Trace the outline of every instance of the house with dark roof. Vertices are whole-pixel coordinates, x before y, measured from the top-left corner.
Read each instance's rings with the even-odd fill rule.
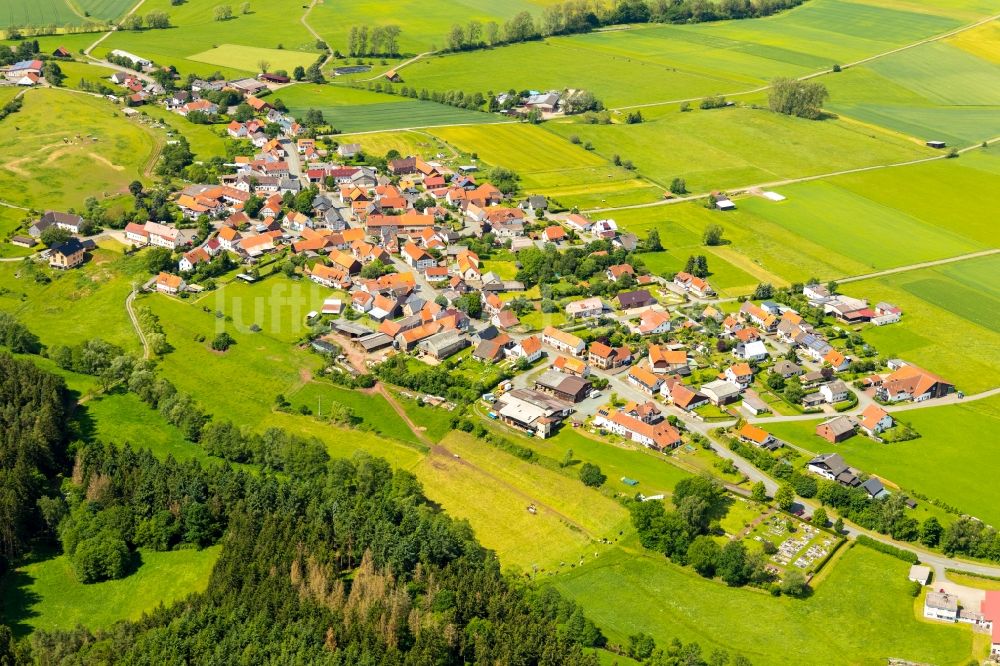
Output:
[[[617,299],[621,309],[626,310],[642,307],[648,307],[657,303],[656,299],[646,290],[634,290],[636,291],[623,292],[618,294]]]
[[[850,417],[844,416],[837,416],[823,422],[816,427],[815,433],[826,440],[831,443],[838,443],[855,436],[855,423]]]
[[[51,268],[66,269],[73,268],[82,264],[85,257],[85,248],[82,242],[75,238],[71,238],[66,241],[50,248],[49,255],[49,264]]]
[[[836,453],[820,454],[807,463],[807,469],[811,472],[826,479],[837,482],[848,487],[855,487],[859,485],[860,481],[857,476],[857,471],[849,467],[841,455]]]

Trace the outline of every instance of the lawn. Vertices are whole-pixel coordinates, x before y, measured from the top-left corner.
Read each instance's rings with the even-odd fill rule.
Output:
[[[616,167],[607,159],[533,125],[523,124],[507,124],[493,127],[455,127],[432,130],[433,134],[470,156],[474,154],[488,165],[511,168],[519,174],[521,189],[526,192],[544,194],[555,199],[564,206],[597,206],[609,196],[623,198],[621,202],[613,199],[608,205],[616,203],[650,201],[657,195],[655,187],[636,178],[634,174],[621,167]]]
[[[141,563],[135,572],[123,579],[85,585],[78,582],[67,558],[62,556],[23,565],[7,576],[3,583],[4,622],[12,626],[16,634],[23,634],[35,630],[55,631],[71,630],[80,625],[92,630],[104,629],[121,620],[138,620],[144,613],[152,611],[161,604],[168,605],[192,593],[206,590],[213,567],[221,551],[221,545],[201,550],[184,550],[169,552],[139,551]]]
[[[126,190],[131,180],[142,180],[159,140],[150,130],[124,120],[116,107],[104,100],[52,89],[27,91],[21,111],[0,122],[0,152],[17,157],[5,161],[0,169],[0,188],[6,201],[39,209],[81,207],[87,197],[107,197]]]
[[[297,51],[232,44],[223,44],[205,51],[188,56],[190,60],[218,66],[228,67],[253,72],[260,71],[260,63],[268,63],[268,71],[284,70],[290,74],[298,66],[307,67],[318,59],[316,54]]]
[[[813,596],[803,601],[786,597],[776,598],[751,589],[731,589],[720,582],[704,580],[689,568],[681,568],[654,554],[617,548],[555,579],[556,588],[581,603],[613,642],[625,642],[629,635],[641,631],[653,636],[661,646],[676,637],[686,642],[698,641],[706,654],[719,647],[744,654],[757,666],[782,665],[794,654],[796,663],[823,664],[884,664],[888,656],[933,663],[963,664],[972,654],[972,632],[966,627],[931,623],[916,619],[914,601],[908,592],[907,565],[888,556],[858,546],[845,553]],[[822,632],[823,640],[816,640],[816,630],[823,625],[837,630]]]
[[[873,165],[904,161],[934,154],[931,150],[913,142],[870,127],[838,120],[813,121],[789,117],[762,109],[738,107],[682,113],[673,112],[640,124],[589,125],[578,123],[548,123],[543,126],[565,137],[575,136],[594,145],[596,153],[608,159],[615,155],[633,161],[639,173],[666,189],[675,177],[684,178],[689,191],[699,193],[722,189],[740,187]]]
[[[232,5],[234,16],[230,21],[214,21],[214,4],[201,0],[193,0],[174,6],[170,0],[146,0],[140,10],[144,14],[153,11],[165,11],[169,16],[173,27],[164,30],[116,31],[96,49],[94,55],[101,56],[114,49],[122,49],[150,59],[161,65],[175,65],[182,74],[209,75],[217,71],[228,77],[234,78],[258,72],[257,58],[251,55],[252,50],[260,49],[293,52],[296,54],[263,58],[278,67],[279,62],[296,62],[307,65],[319,58],[319,52],[315,47],[315,40],[300,21],[305,9],[299,0],[272,0],[250,3],[250,14],[241,14],[239,4]],[[204,62],[194,59],[207,53],[212,62]],[[252,47],[246,51],[233,48],[240,46]],[[220,54],[211,52],[218,47],[224,47]],[[232,54],[224,60],[220,55]]]
[[[427,101],[423,101],[339,85],[296,84],[275,92],[275,98],[282,100],[293,114],[300,114],[311,107],[322,111],[325,120],[339,131],[349,133],[473,123],[492,123],[504,120],[499,115],[473,111]]]
[[[995,397],[963,404],[918,409],[896,413],[896,417],[912,425],[922,437],[910,441],[883,445],[861,436],[854,437],[835,447],[849,463],[867,472],[881,476],[906,489],[912,489],[946,502],[993,525],[1000,525],[1000,489],[994,481],[995,467],[985,462],[995,460],[1000,454],[1000,398]],[[831,446],[813,433],[817,421],[770,423],[767,428],[776,436],[818,453],[833,450]]]

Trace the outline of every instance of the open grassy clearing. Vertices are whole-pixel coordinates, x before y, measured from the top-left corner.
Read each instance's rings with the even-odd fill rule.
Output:
[[[12,234],[22,232],[22,225],[24,221],[29,215],[27,211],[4,206],[0,206],[0,257],[19,257],[31,255],[33,250],[13,245],[7,242],[7,238]]]
[[[68,559],[62,556],[23,565],[3,579],[3,619],[19,635],[35,630],[70,630],[80,625],[92,630],[104,629],[121,620],[136,620],[161,604],[168,605],[192,593],[206,590],[212,569],[221,551],[221,545],[201,550],[184,550],[168,552],[139,551],[138,556],[141,562],[135,572],[123,579],[85,585],[78,582]]]
[[[498,115],[472,111],[435,103],[341,86],[330,85],[297,84],[278,91],[275,96],[283,101],[292,113],[299,114],[310,108],[315,108],[323,112],[325,120],[337,130],[347,133],[459,124],[500,122],[504,119]]]
[[[968,627],[930,623],[916,619],[914,601],[908,592],[907,565],[888,556],[858,546],[844,554],[811,599],[775,598],[756,590],[729,588],[717,581],[706,581],[689,568],[681,568],[654,554],[617,548],[584,565],[557,578],[555,585],[583,605],[613,642],[626,642],[629,635],[641,631],[653,636],[663,646],[675,636],[686,642],[697,640],[706,654],[718,646],[746,655],[756,666],[787,664],[787,655],[794,654],[798,663],[827,664],[883,664],[888,655],[919,661],[943,664],[965,663],[972,651],[972,634]],[[836,631],[823,632],[823,641],[815,640],[818,626],[838,627]],[[872,615],[881,619],[872,623]]]
[[[1000,258],[995,255],[845,285],[844,290],[852,295],[868,298],[872,302],[883,300],[895,303],[904,310],[903,320],[898,324],[865,330],[864,337],[886,357],[900,357],[925,367],[956,383],[960,389],[969,394],[995,388],[1000,367],[1000,323],[997,318],[1000,301],[994,278],[1000,268]]]
[[[922,436],[915,440],[890,444],[880,444],[861,436],[854,437],[834,447],[849,463],[867,472],[884,477],[906,489],[914,489],[931,497],[940,499],[992,525],[1000,525],[1000,489],[994,481],[994,467],[987,463],[1000,455],[1000,399],[994,397],[970,403],[918,409],[899,413],[894,416],[912,425]],[[768,429],[776,436],[815,452],[828,452],[834,448],[813,433],[817,421],[770,423]]]
[[[546,194],[565,206],[601,205],[601,201],[614,192],[633,202],[653,200],[657,188],[637,179],[630,171],[613,165],[604,158],[536,126],[524,124],[508,124],[493,127],[457,127],[436,129],[431,132],[464,153],[475,153],[484,163],[514,169],[521,177],[520,186],[525,192]]]
[[[674,177],[684,178],[690,191],[702,192],[833,172],[846,169],[904,161],[932,155],[931,150],[899,137],[861,125],[833,120],[818,122],[788,117],[761,109],[728,108],[684,113],[675,112],[641,124],[590,125],[574,123],[548,123],[544,127],[567,138],[574,135],[593,144],[597,153],[609,159],[616,154],[633,161],[639,173],[666,188]]]
[[[180,430],[166,421],[160,414],[141,401],[135,394],[122,392],[98,396],[77,407],[76,419],[85,438],[91,441],[101,441],[121,445],[128,444],[137,449],[148,449],[161,460],[170,455],[177,461],[196,460],[204,462],[210,458],[198,444],[188,441]]]
[[[19,262],[0,263],[0,283],[10,291],[0,294],[0,308],[13,314],[41,338],[45,345],[75,344],[97,336],[131,351],[140,352],[140,345],[125,311],[124,302],[131,289],[131,280],[146,280],[136,258],[124,258],[119,254],[103,249],[91,254],[89,262],[81,269],[63,273],[50,272],[46,269],[38,269],[52,277],[51,283],[44,284],[37,283]]]
[[[224,125],[206,125],[193,123],[161,106],[147,105],[140,108],[140,116],[146,116],[164,121],[170,129],[167,131],[168,139],[175,132],[185,137],[188,141],[192,151],[198,160],[206,160],[214,156],[225,156],[228,137],[224,135]],[[129,121],[136,124],[136,118]]]
[[[26,92],[22,110],[0,122],[0,152],[15,157],[4,161],[0,171],[0,190],[4,199],[13,203],[42,209],[80,207],[90,195],[100,198],[125,190],[130,181],[141,179],[158,140],[150,130],[125,121],[117,108],[106,101],[83,95],[49,89],[39,89]]]
[[[206,75],[219,71],[230,78],[258,72],[257,62],[251,54],[258,48],[300,52],[308,65],[319,56],[314,39],[299,20],[305,10],[301,2],[294,0],[270,0],[266,2],[250,2],[250,14],[240,14],[240,4],[233,4],[234,19],[226,21],[214,21],[214,9],[218,4],[207,0],[191,0],[175,7],[169,0],[146,0],[140,12],[163,11],[169,15],[173,27],[165,30],[149,30],[140,32],[116,31],[96,49],[94,55],[101,57],[114,49],[122,49],[149,59],[161,65],[175,65],[182,74],[194,73]],[[191,57],[224,45],[232,55],[233,62],[224,64],[201,62]],[[245,51],[233,47],[251,47]]]
[[[396,401],[415,425],[422,430],[423,434],[433,442],[438,442],[452,431],[451,422],[454,413],[441,407],[436,407],[428,404],[420,405],[415,400],[396,394]]]
[[[59,63],[60,68],[66,77],[64,86],[80,89],[80,80],[93,84],[99,83],[113,88],[115,86],[107,78],[115,71],[109,68],[78,61],[67,61]]]

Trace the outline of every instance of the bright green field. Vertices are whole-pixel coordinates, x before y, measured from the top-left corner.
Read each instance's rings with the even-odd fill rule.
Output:
[[[140,114],[159,119],[165,122],[171,130],[167,132],[176,132],[184,136],[188,141],[192,151],[198,160],[206,160],[214,156],[225,156],[228,137],[221,136],[219,132],[224,132],[224,125],[207,125],[193,123],[161,106],[148,105],[140,108]],[[138,122],[134,120],[130,122]]]
[[[39,88],[26,93],[22,110],[0,122],[0,154],[11,155],[0,167],[0,191],[4,200],[41,209],[80,207],[89,196],[100,198],[125,190],[130,181],[142,179],[158,140],[149,130],[125,121],[116,107],[106,101],[79,94]]]
[[[431,132],[464,153],[476,153],[479,159],[491,165],[509,167],[521,176],[520,186],[525,192],[546,194],[565,206],[612,205],[652,200],[658,193],[657,188],[635,177],[633,173],[614,165],[604,158],[536,126],[525,124],[507,124],[493,127],[456,127],[435,129]]]
[[[376,394],[368,394],[335,386],[321,380],[308,383],[291,395],[287,396],[293,407],[308,406],[313,412],[318,414],[320,408],[329,409],[331,402],[335,401],[350,408],[356,416],[361,418],[365,427],[384,437],[392,438],[412,445],[421,446],[421,442],[400,418],[383,396]]]
[[[825,82],[831,92],[829,109],[869,123],[881,125],[924,140],[944,140],[953,145],[971,145],[1000,134],[1000,65],[944,42],[936,42],[904,51],[846,71],[837,76],[825,77]]]
[[[135,394],[125,392],[98,396],[77,407],[76,419],[87,440],[101,441],[121,445],[128,443],[134,448],[147,448],[161,460],[169,455],[180,461],[192,460],[207,461],[209,457],[200,446],[185,439],[181,431],[166,421],[160,414],[141,401]]]
[[[220,4],[211,0],[190,0],[178,6],[172,6],[169,0],[146,0],[140,12],[163,11],[169,15],[173,27],[165,30],[150,30],[139,32],[117,31],[95,50],[95,55],[102,56],[114,49],[122,49],[150,59],[161,65],[175,65],[182,74],[193,73],[207,75],[217,71],[228,77],[246,76],[257,72],[257,58],[248,55],[250,51],[233,50],[233,46],[246,46],[254,49],[283,50],[297,53],[284,56],[290,61],[294,58],[304,58],[302,64],[311,64],[318,56],[313,38],[299,20],[304,13],[303,3],[295,0],[250,1],[251,14],[240,14],[240,3],[233,3],[234,19],[220,22],[214,20],[214,8]],[[210,54],[211,62],[201,62],[195,58],[217,47],[224,47],[223,53],[232,53],[232,62],[219,62]],[[278,66],[278,56],[264,58]]]
[[[23,221],[29,214],[28,212],[4,206],[0,206],[0,257],[17,257],[26,256],[32,253],[32,250],[13,245],[5,241],[7,237],[21,229]]]
[[[263,61],[269,63],[268,71],[284,70],[290,73],[297,66],[307,67],[318,59],[316,55],[303,52],[256,47],[232,44],[223,44],[217,47],[189,56],[191,60],[219,66],[239,69],[252,72],[259,71],[259,63]]]
[[[297,84],[278,91],[275,96],[283,101],[293,113],[299,114],[310,108],[316,108],[323,112],[325,120],[337,130],[348,133],[407,128],[429,127],[443,125],[498,122],[503,119],[498,115],[472,111],[435,103],[341,86],[326,85]]]
[[[0,28],[11,26],[75,26],[87,21],[117,18],[134,4],[133,0],[6,0],[0,8]]]
[[[689,568],[676,567],[661,556],[617,548],[555,579],[556,588],[581,603],[613,642],[625,642],[628,636],[640,631],[650,634],[663,646],[674,637],[686,641],[698,641],[706,654],[719,647],[744,654],[757,666],[789,664],[788,655],[794,655],[796,663],[821,664],[884,664],[887,656],[940,664],[964,664],[972,654],[972,633],[968,628],[916,620],[915,602],[908,594],[907,565],[888,556],[857,546],[843,555],[812,597],[803,601],[785,597],[775,598],[750,588],[732,589],[720,582],[704,580]]]
[[[169,552],[140,551],[141,564],[137,571],[124,579],[86,585],[77,582],[70,563],[64,556],[25,565],[16,570],[3,581],[4,622],[13,626],[16,633],[26,633],[33,630],[70,630],[79,625],[92,629],[104,629],[121,620],[136,620],[162,603],[168,605],[192,593],[206,590],[212,569],[221,551],[221,545],[201,550],[185,550]]]
[[[489,90],[586,88],[595,92],[609,106],[649,103],[749,90],[776,76],[798,76],[828,67],[835,62],[849,62],[955,28],[961,20],[903,7],[889,7],[838,0],[814,0],[795,9],[764,19],[683,26],[646,26],[563,38],[417,62],[402,71],[408,83],[431,89]],[[465,66],[455,66],[460,57]]]
[[[335,138],[339,144],[359,143],[366,154],[384,156],[391,150],[395,149],[402,155],[418,155],[429,158],[440,153],[449,154],[450,152],[442,141],[423,131],[402,131],[369,132],[361,134],[347,134],[339,135]]]
[[[698,193],[833,172],[851,168],[905,161],[934,154],[928,149],[894,135],[856,124],[840,121],[809,121],[749,108],[729,108],[683,113],[673,112],[640,124],[591,125],[572,123],[547,123],[544,127],[566,137],[574,135],[593,144],[597,153],[609,159],[615,154],[633,161],[641,174],[666,188],[674,177],[684,177],[688,190]]]
[[[994,481],[994,468],[989,462],[1000,456],[1000,398],[994,397],[978,401],[940,407],[924,408],[898,412],[894,416],[912,425],[922,436],[915,440],[884,445],[858,435],[836,446],[849,463],[867,472],[879,475],[906,489],[913,489],[946,502],[993,525],[1000,525],[1000,489]],[[825,441],[814,435],[815,421],[772,423],[767,428],[777,436],[816,452],[826,452],[831,448]]]
[[[142,273],[137,261],[141,256],[125,259],[119,254],[105,250],[100,250],[91,255],[91,260],[80,269],[63,273],[47,273],[53,278],[49,284],[39,284],[23,272],[18,262],[0,263],[0,283],[11,291],[0,296],[0,310],[11,312],[40,337],[43,343],[49,346],[60,344],[76,344],[94,337],[100,337],[129,351],[140,352],[140,346],[124,307],[124,301],[131,289],[131,279],[144,280],[149,276]]]

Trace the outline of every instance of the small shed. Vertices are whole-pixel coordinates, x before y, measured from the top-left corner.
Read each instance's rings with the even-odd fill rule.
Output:
[[[947,145],[945,141],[935,140],[930,140],[925,143],[929,148],[941,149],[945,148]]]
[[[909,570],[908,579],[911,581],[920,583],[922,585],[926,585],[930,582],[931,572],[930,567],[923,565],[912,565]]]

